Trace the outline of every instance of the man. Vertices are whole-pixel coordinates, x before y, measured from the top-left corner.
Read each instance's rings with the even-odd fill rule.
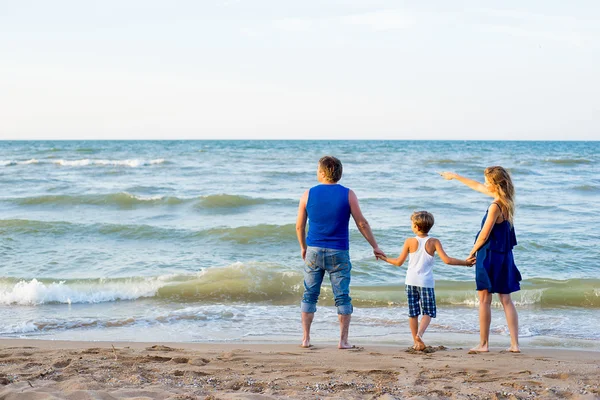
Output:
[[[385,255],[379,248],[368,223],[360,209],[358,199],[354,192],[338,183],[342,176],[342,163],[334,156],[325,156],[318,161],[317,178],[320,184],[306,191],[300,200],[296,225],[296,230],[302,257],[305,262],[304,275],[304,293],[301,305],[303,332],[303,339],[301,347],[310,347],[310,329],[314,316],[323,278],[326,271],[329,273],[340,325],[340,334],[339,349],[346,349],[354,347],[348,342],[348,332],[353,308],[349,294],[349,288],[351,277],[351,264],[349,256],[349,217],[352,216],[359,230],[372,247],[376,257]],[[306,234],[306,220],[310,220],[308,236]]]

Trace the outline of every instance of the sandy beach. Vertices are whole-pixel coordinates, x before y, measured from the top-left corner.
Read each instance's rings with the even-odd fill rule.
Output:
[[[466,399],[493,398],[519,399],[532,398],[600,398],[600,352],[557,349],[532,349],[520,354],[502,353],[500,347],[487,354],[468,354],[465,348],[430,347],[428,352],[415,353],[396,346],[362,346],[349,350],[339,350],[332,344],[318,344],[306,350],[292,344],[225,344],[85,342],[0,339],[0,399],[34,399],[61,398],[77,400],[88,399],[138,398],[149,399],[365,399],[448,398]]]

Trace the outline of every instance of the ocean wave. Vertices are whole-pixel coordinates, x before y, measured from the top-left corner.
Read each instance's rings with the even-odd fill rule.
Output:
[[[9,201],[22,206],[39,206],[48,205],[53,206],[60,205],[64,206],[83,205],[108,206],[114,206],[122,208],[131,208],[137,206],[172,205],[181,204],[188,200],[172,196],[160,196],[162,195],[148,196],[136,195],[126,192],[118,192],[120,193],[104,194],[72,195],[47,195],[9,199]]]
[[[282,271],[280,266],[274,264],[254,263],[235,263],[226,267],[207,269],[193,275],[174,275],[154,277],[111,278],[70,280],[34,279],[29,280],[9,278],[0,279],[0,304],[9,305],[13,304],[35,306],[46,304],[67,304],[112,302],[122,300],[132,300],[151,297],[166,299],[177,299],[181,301],[230,302],[253,302],[270,301],[276,303],[285,303],[297,297],[300,290],[302,279],[301,273],[296,271]]]
[[[157,165],[167,163],[165,159],[161,158],[159,159],[152,159],[148,160],[142,159],[129,159],[121,160],[99,159],[89,159],[67,160],[62,159],[50,160],[42,160],[32,159],[23,161],[9,160],[0,160],[0,166],[28,165],[33,164],[54,164],[59,166],[72,167],[99,166],[120,166],[136,168],[134,167]]]
[[[556,159],[550,158],[545,159],[545,161],[549,163],[563,165],[570,165],[589,164],[593,161],[585,158],[560,158]]]
[[[0,233],[5,234],[56,236],[71,235],[96,235],[119,238],[141,240],[172,240],[179,241],[205,239],[236,243],[240,245],[288,242],[293,243],[296,237],[295,224],[278,225],[266,224],[251,226],[212,228],[201,230],[162,227],[143,224],[81,224],[62,221],[47,221],[16,219],[0,220]]]
[[[62,160],[64,159],[50,161],[54,164],[62,166],[88,166],[92,165],[105,166],[121,166],[134,167],[156,165],[165,163],[165,159],[154,159],[150,160],[138,159],[113,160],[99,159],[91,159],[69,160]]]
[[[46,195],[3,199],[7,201],[22,206],[63,206],[86,205],[124,208],[125,209],[144,206],[171,206],[190,203],[197,209],[207,209],[213,212],[217,212],[221,209],[231,210],[264,204],[276,204],[291,205],[296,204],[296,200],[255,198],[246,196],[225,194],[212,195],[197,197],[182,197],[162,195],[142,195],[125,192],[117,192],[119,193],[70,195],[66,194],[56,195]]]
[[[105,279],[70,281],[47,281],[35,279],[14,281],[7,279],[0,280],[0,304],[9,305],[13,304],[34,306],[43,304],[56,303],[70,304],[81,303],[93,303],[108,302],[120,300],[132,300],[144,297],[153,297],[159,288],[165,284],[163,277],[151,278]]]
[[[195,205],[195,207],[212,209],[217,208],[236,208],[268,203],[269,200],[261,198],[256,198],[238,195],[222,194],[218,194],[214,195],[209,195],[200,198]]]
[[[36,159],[31,159],[23,161],[7,160],[0,160],[0,166],[5,166],[24,165],[37,164],[40,162]]]
[[[594,185],[578,185],[580,186],[575,186],[571,188],[573,190],[586,193],[596,193],[600,191],[600,186]]]
[[[239,244],[261,244],[267,241],[271,242],[293,242],[296,237],[295,224],[278,225],[268,224],[260,224],[252,226],[244,226],[232,228],[214,228],[204,231],[198,232],[198,236],[218,237],[222,240],[235,242]]]
[[[303,278],[301,269],[290,269],[282,265],[252,262],[246,263],[238,262],[224,267],[208,268],[196,274],[152,277],[139,277],[106,279],[62,280],[41,279],[19,280],[8,278],[0,279],[0,304],[38,305],[52,303],[68,304],[109,302],[147,298],[185,302],[198,302],[202,304],[265,303],[279,305],[291,305],[300,302],[303,290]],[[543,279],[533,279],[522,282],[522,290],[511,295],[517,307],[534,307],[557,308],[565,307],[600,308],[600,279],[572,279],[563,281]],[[352,286],[353,304],[360,307],[375,307],[406,306],[406,300],[403,285],[388,286]],[[439,305],[477,307],[478,301],[474,283],[465,281],[438,281],[436,285],[436,300]],[[330,285],[324,283],[318,304],[330,306],[335,304]],[[502,307],[495,295],[492,306]]]

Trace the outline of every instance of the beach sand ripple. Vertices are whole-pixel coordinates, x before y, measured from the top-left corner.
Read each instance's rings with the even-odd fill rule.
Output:
[[[363,346],[360,351],[342,351],[331,345],[321,345],[309,351],[290,344],[192,344],[180,343],[175,347],[137,343],[118,343],[0,340],[0,400],[17,399],[65,399],[76,400],[99,399],[200,399],[205,400],[228,399],[373,399],[386,400],[410,398],[489,399],[577,398],[586,399],[600,398],[598,353],[569,350],[528,350],[521,354],[500,353],[499,349],[492,349],[491,353],[471,355],[464,349],[429,347],[424,351],[388,346]]]

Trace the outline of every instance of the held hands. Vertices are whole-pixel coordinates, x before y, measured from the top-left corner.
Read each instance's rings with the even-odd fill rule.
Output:
[[[457,175],[456,173],[452,172],[439,172],[439,176],[440,174],[444,179],[449,180],[455,179]]]
[[[386,255],[379,247],[375,247],[373,250],[374,254],[377,260],[378,259],[384,259],[388,257]]]
[[[476,253],[473,253],[469,255],[469,256],[465,261],[469,264],[466,266],[471,267],[476,263]]]

